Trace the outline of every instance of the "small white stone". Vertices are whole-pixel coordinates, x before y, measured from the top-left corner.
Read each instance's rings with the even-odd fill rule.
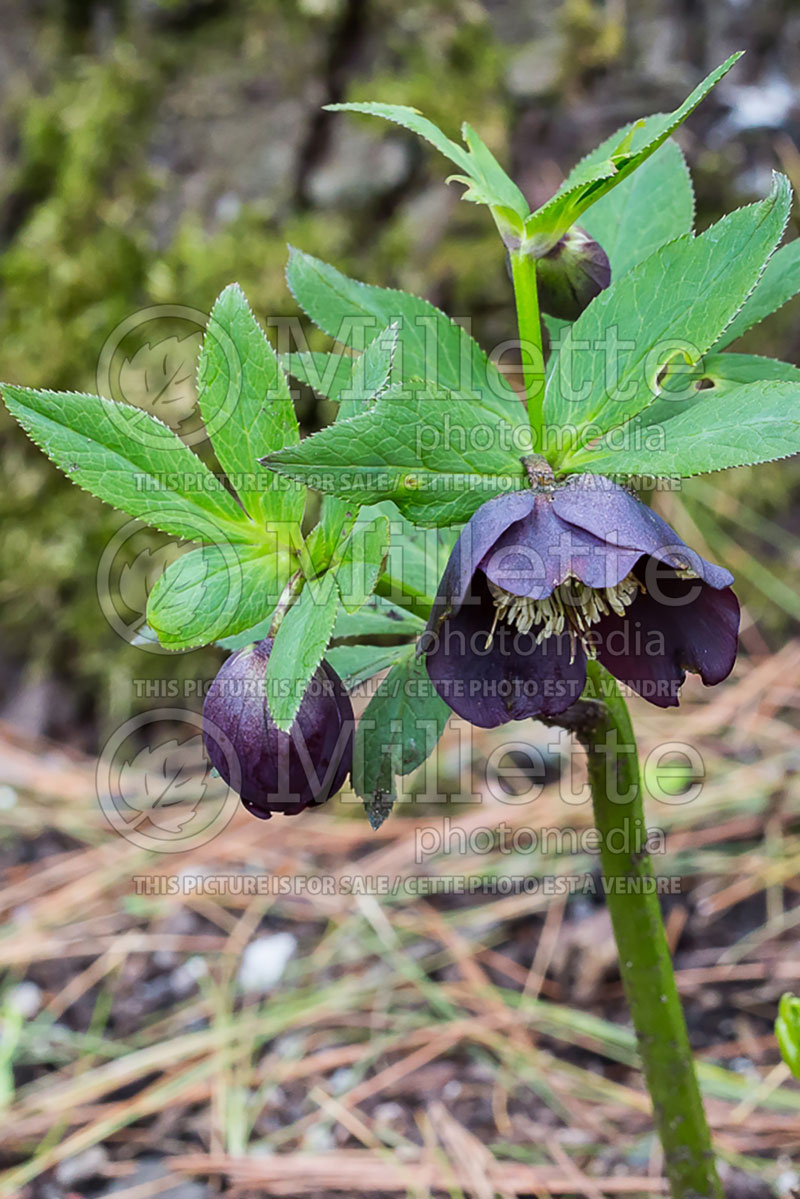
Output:
[[[63,1186],[70,1187],[74,1184],[93,1177],[101,1172],[108,1160],[108,1153],[102,1146],[97,1145],[61,1162],[56,1168],[55,1173],[57,1181]]]
[[[2,784],[0,787],[0,811],[8,811],[13,809],[16,805],[18,801],[18,796],[16,790],[8,784]]]
[[[26,1019],[32,1019],[40,1009],[42,1001],[42,991],[36,983],[26,980],[11,988],[6,999],[7,1005]]]
[[[387,1101],[377,1105],[374,1111],[374,1118],[377,1123],[402,1123],[406,1115],[405,1109],[395,1101]]]
[[[309,1128],[303,1137],[302,1142],[303,1148],[314,1153],[326,1152],[336,1147],[334,1132],[330,1126],[325,1124],[315,1124]]]
[[[734,102],[732,110],[728,118],[728,125],[738,130],[758,128],[779,128],[785,123],[797,101],[797,95],[788,81],[780,76],[773,76],[754,85],[743,85],[731,90]]]
[[[341,1067],[334,1071],[329,1080],[329,1087],[332,1094],[339,1095],[350,1089],[356,1083],[356,1073],[351,1067]]]
[[[294,936],[285,932],[255,939],[247,946],[243,953],[238,976],[239,985],[245,992],[256,993],[266,993],[279,982],[290,960],[297,948],[297,942]]]
[[[783,1199],[791,1199],[795,1195],[800,1184],[800,1173],[792,1169],[781,1172],[776,1181],[775,1185],[777,1194]]]
[[[208,973],[208,965],[202,957],[196,955],[189,958],[172,971],[170,982],[174,990],[180,994],[187,994],[191,992],[198,981]]]

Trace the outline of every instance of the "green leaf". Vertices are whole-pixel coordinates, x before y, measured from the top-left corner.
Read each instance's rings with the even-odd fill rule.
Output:
[[[754,290],[729,326],[724,331],[715,344],[714,349],[723,349],[751,328],[776,311],[800,291],[800,238],[780,248],[771,258]]]
[[[572,326],[563,341],[545,392],[545,419],[559,438],[557,466],[572,471],[584,445],[625,422],[649,405],[658,394],[663,370],[672,360],[699,361],[733,317],[757,281],[766,261],[780,239],[792,201],[788,180],[777,175],[769,198],[727,215],[697,238],[683,237],[664,246],[599,295]]]
[[[215,643],[222,648],[233,651],[249,646],[266,638],[269,634],[273,620],[274,613],[270,611],[269,615],[255,625],[237,634],[217,638]]]
[[[517,231],[531,212],[526,198],[497,160],[477,133],[468,123],[464,122],[462,126],[462,136],[468,147],[468,187],[462,198],[484,204],[498,211],[496,218],[502,231],[506,225]],[[454,180],[465,181],[453,175]]]
[[[334,643],[338,640],[357,639],[367,641],[376,637],[395,636],[415,637],[424,631],[425,621],[420,617],[376,595],[372,595],[355,615],[345,612],[339,614],[333,632]]]
[[[347,613],[357,612],[372,594],[379,575],[383,568],[389,548],[389,520],[385,515],[356,521],[333,567],[334,573],[342,604]]]
[[[800,379],[796,382],[767,381],[734,385],[728,389],[701,391],[695,403],[664,422],[661,443],[637,445],[629,440],[628,446],[583,455],[578,468],[608,475],[616,474],[685,477],[736,466],[756,464],[790,456],[800,451]]]
[[[418,389],[410,392],[389,392],[369,411],[348,421],[339,422],[304,440],[301,444],[265,457],[266,465],[308,485],[360,504],[392,499],[403,514],[421,525],[455,524],[467,520],[480,505],[493,496],[526,485],[520,456],[527,451],[524,443],[515,445],[504,422],[493,420],[469,397],[441,394],[435,398]]]
[[[381,331],[396,323],[399,327],[396,360],[397,378],[431,380],[452,391],[468,391],[476,397],[476,402],[516,427],[527,423],[524,407],[508,383],[470,335],[445,314],[423,299],[401,291],[377,287],[352,280],[331,266],[291,247],[286,279],[298,304],[323,331],[336,340],[359,351]],[[364,344],[352,344],[361,338]]]
[[[408,654],[408,646],[345,645],[329,648],[325,656],[326,660],[339,675],[347,689],[352,692],[378,673],[391,667]]]
[[[369,408],[377,397],[387,388],[391,373],[397,341],[397,326],[392,326],[380,334],[357,359],[349,358],[350,370],[347,382],[341,386],[337,398],[341,401],[336,421],[343,421]],[[326,569],[334,555],[338,553],[357,515],[359,505],[328,495],[323,498],[320,519],[309,540],[309,552],[315,565],[320,571]]]
[[[308,580],[296,603],[289,609],[279,626],[268,662],[266,674],[267,701],[273,720],[278,728],[288,732],[294,720],[310,681],[325,653],[337,615],[339,597],[334,577],[329,573],[316,580]]]
[[[762,356],[733,353],[710,354],[689,368],[677,363],[677,374],[673,377],[672,368],[664,380],[660,396],[623,428],[612,432],[598,443],[598,448],[612,448],[616,436],[636,438],[639,430],[657,427],[705,398],[709,398],[709,392],[713,389],[717,397],[721,398],[743,383],[771,381],[800,382],[800,369],[792,364]]]
[[[349,384],[340,394],[341,404],[338,419],[345,420],[367,410],[389,387],[399,334],[399,325],[394,323],[378,335],[354,361]]]
[[[208,644],[223,637],[234,635],[268,619],[276,605],[296,561],[284,548],[268,553],[256,548],[239,548],[225,543],[189,551],[170,565],[155,585],[148,599],[147,610],[148,622],[157,633],[160,643],[168,649],[179,650]]]
[[[450,714],[450,709],[434,690],[422,659],[411,648],[378,686],[359,722],[355,735],[352,780],[355,791],[364,799],[368,816],[373,827],[379,827],[390,811],[396,796],[395,776],[409,774],[427,759],[441,736]]]
[[[175,536],[201,542],[214,542],[222,537],[236,541],[257,541],[262,535],[214,475],[164,423],[138,408],[92,395],[35,390],[4,384],[2,390],[6,405],[35,444],[79,486],[117,508]]]
[[[284,353],[280,358],[281,366],[296,379],[307,384],[318,394],[338,403],[343,390],[349,386],[351,378],[354,359],[351,355],[318,351]]]
[[[619,130],[579,162],[549,202],[528,217],[525,223],[525,237],[530,252],[540,255],[546,253],[579,218],[586,209],[617,186],[654,153],[691,113],[741,56],[741,52],[732,56],[707,76],[674,112],[667,114],[656,114],[628,125]]]
[[[462,134],[467,146],[466,150],[448,137],[432,122],[412,107],[368,102],[356,102],[325,105],[328,111],[347,111],[376,116],[406,128],[426,140],[465,173],[454,175],[448,180],[463,183],[466,188],[463,198],[475,202],[485,204],[494,210],[495,218],[502,229],[509,226],[519,231],[530,210],[524,195],[508,175],[476,132],[465,122],[462,127]]]
[[[613,282],[664,244],[692,231],[694,218],[694,194],[690,176],[683,154],[675,142],[668,140],[631,175],[587,210],[583,223],[586,230],[604,249],[610,261]],[[552,373],[562,341],[571,323],[544,314],[543,318],[550,336],[551,351],[546,370],[548,377]]]
[[[411,106],[385,104],[374,102],[332,103],[323,107],[328,111],[346,111],[375,116],[406,128],[426,140],[461,169],[469,173],[469,154],[463,147],[449,138],[431,121]]]
[[[302,487],[280,487],[259,462],[260,455],[299,442],[298,424],[288,385],[273,349],[252,312],[241,288],[236,283],[224,289],[212,308],[200,356],[198,380],[200,410],[219,461],[247,510],[257,521],[296,526],[302,518],[305,498]]]
[[[391,541],[384,575],[379,579],[376,589],[380,595],[406,608],[412,608],[416,616],[425,621],[429,614],[444,570],[458,536],[459,528],[420,528],[404,518],[393,503],[385,502],[372,508],[389,516]]]
[[[618,186],[604,196],[588,210],[582,223],[589,234],[603,247],[610,261],[614,281],[665,243],[692,231],[694,218],[694,195],[690,175],[682,152],[674,141],[668,140],[638,169]]]

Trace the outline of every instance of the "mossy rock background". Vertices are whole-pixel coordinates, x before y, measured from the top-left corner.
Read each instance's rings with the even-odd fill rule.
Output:
[[[223,286],[238,279],[261,319],[298,315],[283,278],[288,241],[359,277],[420,292],[456,316],[470,315],[474,332],[487,348],[514,334],[513,306],[503,258],[486,212],[463,203],[443,183],[445,163],[396,129],[319,112],[328,100],[373,98],[416,105],[452,133],[467,118],[515,172],[532,203],[547,198],[576,157],[631,116],[676,104],[702,74],[738,46],[750,51],[732,83],[705,103],[681,138],[695,175],[701,228],[725,209],[759,195],[773,165],[800,176],[791,104],[773,129],[737,127],[735,117],[742,87],[781,71],[793,86],[791,53],[800,17],[784,6],[695,7],[684,17],[668,4],[644,4],[631,13],[578,0],[533,6],[514,0],[418,0],[399,6],[384,0],[280,0],[38,4],[23,7],[0,2],[5,39],[0,54],[3,108],[0,124],[0,378],[30,385],[94,391],[100,350],[121,320],[152,305],[181,304],[206,312]],[[94,750],[114,725],[154,701],[147,680],[197,679],[213,675],[220,657],[215,649],[164,657],[132,648],[105,622],[97,596],[97,562],[124,519],[63,479],[4,413],[0,416],[2,471],[0,666],[3,714],[24,728]],[[754,472],[745,469],[717,479],[729,518],[718,546],[689,487],[682,502],[721,556],[738,558],[741,592],[765,635],[779,644],[797,611],[797,467],[786,463]],[[747,348],[798,360],[797,307],[790,305],[768,328],[750,334]],[[300,412],[306,431],[327,420],[325,407],[304,395]],[[742,501],[756,516],[747,532],[736,517]],[[165,540],[153,536],[153,571]],[[777,524],[776,536],[761,530],[764,515]]]

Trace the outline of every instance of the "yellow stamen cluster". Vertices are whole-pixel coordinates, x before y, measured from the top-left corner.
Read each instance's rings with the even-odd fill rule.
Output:
[[[488,584],[495,607],[495,617],[485,645],[486,650],[491,647],[495,630],[500,619],[515,627],[522,633],[527,633],[540,625],[534,640],[538,645],[547,638],[567,632],[571,645],[571,661],[574,660],[577,641],[581,642],[588,656],[595,657],[595,649],[587,643],[587,632],[604,616],[613,612],[622,617],[639,592],[645,590],[643,584],[630,572],[626,577],[614,586],[597,589],[590,588],[572,575],[556,587],[550,596],[537,600],[511,594],[488,579]]]

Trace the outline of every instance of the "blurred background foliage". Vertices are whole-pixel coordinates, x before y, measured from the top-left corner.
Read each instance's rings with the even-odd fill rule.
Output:
[[[283,275],[289,241],[358,277],[422,293],[456,317],[470,316],[474,332],[487,348],[515,334],[512,301],[501,249],[485,211],[459,202],[440,158],[396,129],[320,112],[324,102],[370,98],[415,105],[453,134],[466,117],[513,170],[532,204],[546,199],[578,156],[630,117],[675,105],[704,73],[737,47],[749,50],[744,61],[679,136],[695,176],[700,228],[728,209],[764,193],[772,167],[781,167],[800,185],[798,71],[799,6],[789,3],[673,4],[548,0],[534,6],[513,0],[245,0],[42,1],[23,6],[0,0],[4,36],[0,52],[0,378],[36,386],[95,391],[99,352],[121,320],[152,304],[182,304],[205,312],[230,280],[239,280],[261,320],[297,314]],[[151,703],[133,679],[212,676],[218,659],[213,649],[175,657],[144,654],[121,639],[102,616],[97,593],[97,562],[124,519],[68,483],[4,415],[0,416],[2,495],[0,670],[3,715],[23,728],[94,750],[114,724]],[[798,466],[782,463],[712,478],[665,502],[680,532],[698,534],[737,572],[754,636],[778,647],[799,613]],[[747,349],[800,361],[796,304],[748,336]],[[306,430],[327,418],[306,396],[300,412]],[[142,568],[156,572],[161,539]]]

